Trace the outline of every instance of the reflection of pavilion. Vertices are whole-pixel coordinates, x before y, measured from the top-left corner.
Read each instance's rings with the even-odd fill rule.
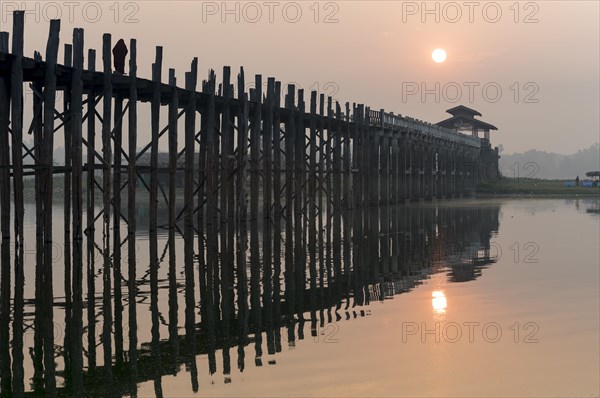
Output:
[[[498,130],[497,127],[483,121],[474,118],[477,116],[483,116],[479,112],[470,108],[460,105],[446,111],[453,116],[440,122],[436,125],[452,129],[456,129],[459,131],[470,131],[473,137],[478,137],[479,130],[484,131],[484,139],[490,140],[489,130]]]
[[[497,262],[498,258],[496,255],[491,255],[489,249],[485,249],[477,250],[473,253],[469,254],[469,256],[461,256],[460,261],[449,262],[450,269],[448,273],[448,277],[451,282],[465,282],[477,279],[482,274],[482,270]]]

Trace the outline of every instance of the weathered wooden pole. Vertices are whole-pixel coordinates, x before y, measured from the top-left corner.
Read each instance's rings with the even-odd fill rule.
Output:
[[[280,106],[281,94],[281,82],[275,81],[273,96],[273,106],[274,110],[273,117],[273,199],[274,203],[273,210],[274,235],[273,248],[274,255],[273,260],[273,318],[276,322],[275,327],[277,334],[280,318],[281,320],[281,287],[280,283],[281,267],[281,221],[282,217],[281,194],[281,166],[282,162],[281,157],[281,110]]]
[[[136,232],[136,199],[137,177],[137,101],[138,97],[137,84],[137,43],[136,39],[131,39],[129,51],[129,74],[130,78],[128,112],[128,165],[127,169],[128,181],[128,208],[127,212],[128,256],[128,305],[129,343],[128,354],[133,377],[136,377],[137,365],[137,307],[136,299],[137,295],[136,286],[136,269],[137,263]]]
[[[274,102],[275,78],[268,78],[267,82],[266,103],[263,125],[263,189],[262,193],[263,207],[263,277],[262,281],[263,289],[263,303],[265,324],[267,331],[272,330],[273,323],[272,292],[272,221],[273,223],[271,210],[272,202],[272,182],[273,168],[272,144],[274,132],[274,125],[273,121],[274,111]]]
[[[158,269],[159,265],[157,241],[158,183],[158,156],[161,98],[162,58],[163,54],[163,50],[161,46],[156,46],[155,61],[152,66],[152,85],[153,89],[151,103],[151,132],[150,165],[149,223],[149,252],[150,262],[149,266],[150,282],[150,309],[152,322],[151,327],[152,340],[151,345],[155,359],[153,362],[157,369],[157,374],[160,374],[161,366],[160,362],[157,357],[159,353],[160,330],[158,312]],[[161,389],[161,383],[160,378],[154,378],[154,384],[155,392],[158,394]]]
[[[341,223],[342,203],[341,176],[342,161],[341,156],[341,146],[342,124],[341,109],[339,103],[336,102],[335,119],[335,128],[332,132],[332,149],[333,189],[333,247],[333,265],[335,277],[336,289],[336,301],[341,300],[342,284],[343,284],[341,263],[342,259],[341,235],[342,229]],[[327,102],[331,102],[330,98]]]
[[[230,175],[232,169],[230,166],[233,153],[228,151],[232,147],[229,142],[233,140],[233,136],[230,126],[230,68],[226,66],[223,68],[222,95],[224,101],[221,110],[221,124],[220,173],[221,177],[220,212],[220,237],[221,271],[221,318],[223,322],[222,329],[224,336],[228,337],[230,333],[229,329],[231,316],[230,306],[232,305],[232,298],[230,292],[230,286],[232,286],[233,266],[229,253],[233,251],[233,247],[229,247],[229,230],[231,226],[228,222],[228,213],[229,197],[233,194],[232,189],[233,180]]]
[[[44,84],[44,111],[43,134],[43,155],[45,171],[43,176],[41,196],[44,200],[43,222],[44,226],[44,278],[43,287],[44,293],[43,297],[44,351],[44,374],[45,388],[48,395],[55,396],[56,392],[54,346],[53,301],[52,266],[53,261],[52,228],[53,172],[54,134],[54,117],[56,94],[56,84],[57,78],[56,69],[59,42],[60,20],[51,20],[45,60],[46,64]]]
[[[343,153],[342,157],[343,161],[342,180],[343,190],[342,203],[343,207],[342,212],[342,219],[344,232],[343,235],[343,256],[344,270],[349,290],[351,276],[350,272],[352,263],[351,252],[351,242],[352,244],[351,233],[351,180],[352,177],[351,172],[352,167],[351,150],[351,137],[350,114],[350,104],[346,101],[345,108],[345,116],[343,122],[342,132],[343,146]]]
[[[2,146],[0,150],[0,162],[1,194],[0,208],[2,221],[1,226],[2,238],[0,252],[0,354],[4,359],[0,365],[0,395],[10,396],[12,389],[12,381],[9,346],[10,342],[11,271],[9,245],[10,241],[10,149],[8,137],[9,133],[10,107],[10,85],[7,78],[0,77],[0,138]],[[9,38],[8,33],[2,32],[0,38],[0,51],[8,53],[8,44]]]
[[[287,308],[287,315],[292,317],[295,309],[294,300],[294,287],[295,283],[294,274],[294,256],[293,243],[294,239],[293,230],[293,204],[294,188],[293,184],[294,174],[294,157],[295,115],[295,89],[294,85],[288,85],[285,100],[285,105],[287,112],[287,119],[285,127],[285,230],[285,292]]]
[[[63,200],[64,204],[63,208],[64,256],[64,271],[63,275],[65,298],[65,318],[64,349],[63,353],[65,369],[69,373],[71,363],[70,359],[71,339],[71,335],[72,329],[71,325],[72,295],[71,280],[72,274],[71,268],[72,264],[71,249],[71,176],[72,130],[71,97],[71,87],[68,86],[63,89],[63,119],[64,141],[64,161],[65,171],[63,175]],[[72,67],[72,44],[64,44],[64,65],[68,67]]]
[[[397,209],[397,205],[399,202],[399,137],[399,131],[392,128],[390,131],[390,147],[391,152],[390,163],[390,194],[389,201],[390,205],[394,205],[393,209]],[[392,231],[395,231],[394,227],[392,227]],[[392,220],[393,222],[393,215]]]
[[[177,163],[178,147],[177,126],[178,118],[179,96],[178,91],[176,87],[177,83],[174,69],[170,67],[169,72],[168,83],[172,91],[168,109],[168,152],[169,158],[168,167],[169,171],[168,218],[168,246],[169,266],[168,277],[169,293],[168,297],[169,317],[168,323],[169,327],[169,341],[171,344],[172,352],[175,357],[179,356],[178,315],[179,307],[177,297],[178,293],[177,286],[177,266],[175,240],[175,226],[176,190]]]
[[[177,134],[178,109],[179,105],[179,98],[176,86],[176,82],[175,69],[171,68],[169,70],[168,84],[172,88],[171,99],[168,109],[168,154],[169,158],[168,163],[169,176],[168,201],[168,229],[170,234],[175,228],[175,221],[176,198],[176,180],[178,147]]]
[[[234,310],[233,280],[234,268],[233,214],[235,203],[233,192],[234,173],[233,168],[233,141],[234,135],[232,131],[234,120],[230,107],[230,99],[233,95],[233,86],[229,83],[230,73],[229,69],[223,79],[223,93],[224,103],[222,107],[222,124],[224,129],[229,129],[226,134],[222,132],[223,137],[222,166],[222,175],[226,175],[222,182],[222,194],[221,198],[224,204],[222,208],[222,221],[221,240],[224,244],[221,249],[223,258],[221,291],[223,298],[221,304],[222,321],[221,328],[225,341],[222,348],[223,366],[223,373],[227,379],[231,372],[230,337],[231,319],[233,318]]]
[[[3,233],[0,251],[0,356],[0,393],[7,396],[12,390],[12,379],[10,361],[10,319],[11,289],[10,284],[11,280],[10,259],[9,244],[10,246],[10,233],[7,226],[6,230],[2,230]],[[6,192],[2,192],[3,197],[9,203],[2,202],[2,214],[10,224],[10,192],[10,159],[8,153],[10,149],[8,142],[10,111],[10,85],[7,78],[0,77],[0,134],[7,139],[5,140],[6,147],[0,148],[2,159],[2,166],[6,167],[1,170],[7,182],[0,188],[4,190],[8,188]],[[8,33],[2,32],[0,39],[0,51],[8,53]]]
[[[217,174],[218,160],[216,159],[218,152],[215,127],[215,78],[214,71],[209,71],[209,79],[205,86],[203,91],[208,94],[208,102],[202,120],[206,122],[207,148],[207,152],[206,162],[207,174],[206,193],[207,197],[206,208],[207,208],[206,217],[207,232],[206,239],[207,244],[206,295],[206,313],[209,336],[209,347],[214,347],[215,343],[214,323],[215,321],[215,303],[214,280],[217,278],[215,274],[218,270],[218,221],[217,194],[218,178]]]
[[[112,132],[114,145],[112,189],[113,195],[112,201],[113,209],[113,269],[114,291],[114,330],[115,358],[117,365],[123,364],[123,329],[122,314],[123,310],[121,284],[121,189],[122,139],[123,99],[121,94],[116,94],[114,102],[114,128]]]
[[[380,156],[380,141],[377,130],[372,130],[371,125],[375,122],[374,117],[377,113],[372,111],[368,106],[365,111],[366,120],[365,121],[367,138],[368,156],[368,164],[369,194],[367,199],[368,217],[368,228],[367,241],[369,257],[368,265],[371,269],[371,275],[376,275],[379,270],[380,258],[378,254],[379,228],[379,205],[380,185],[379,180]]]
[[[324,223],[328,222],[327,215],[325,211],[326,206],[324,202],[329,200],[327,191],[325,193],[325,187],[327,167],[325,155],[325,121],[326,117],[325,112],[325,95],[320,93],[319,100],[319,112],[318,121],[319,141],[318,158],[319,156],[318,167],[318,181],[319,183],[317,204],[318,202],[318,239],[319,261],[319,298],[321,303],[324,304],[325,290],[325,256]]]
[[[11,66],[10,85],[11,116],[12,146],[13,181],[14,193],[15,219],[15,236],[18,241],[22,243],[24,237],[23,224],[24,211],[23,196],[23,160],[22,156],[23,134],[23,59],[24,37],[24,11],[14,11],[13,16],[12,49],[12,54],[14,58]],[[22,273],[22,270],[15,270],[15,276],[18,277],[17,271]]]
[[[161,102],[161,86],[162,58],[163,50],[161,46],[157,46],[155,61],[152,67],[153,94],[151,104],[151,138],[150,171],[150,192],[149,215],[149,232],[155,232],[157,227],[157,206],[158,202],[157,198],[158,188],[158,157],[160,110]]]
[[[104,369],[106,380],[106,387],[107,391],[112,383],[112,337],[111,333],[112,327],[112,308],[111,297],[112,287],[110,270],[111,264],[109,252],[110,248],[110,211],[111,171],[109,165],[112,164],[111,159],[111,140],[112,98],[113,93],[112,80],[111,34],[103,34],[103,102],[102,135],[103,173],[102,178],[103,208],[103,322],[103,328],[102,337],[103,347]]]
[[[2,324],[0,327],[0,354],[4,360],[0,364],[0,394],[4,396],[12,396],[12,378],[11,369],[10,346],[10,317],[11,299],[10,295],[11,291],[10,285],[11,281],[10,274],[10,240],[4,238],[1,243],[0,251],[2,267],[0,277],[1,275],[0,287],[2,290],[0,296],[0,321]]]
[[[87,261],[86,265],[87,287],[87,316],[89,329],[87,334],[88,368],[90,373],[94,373],[96,366],[96,300],[95,296],[96,292],[95,280],[96,276],[95,269],[95,255],[96,251],[94,235],[94,209],[96,185],[94,177],[95,171],[96,145],[96,94],[93,88],[90,88],[87,95],[87,145],[86,166],[87,170],[86,187],[86,249]],[[88,52],[88,71],[95,72],[96,68],[96,51],[91,49]]]
[[[309,170],[308,193],[308,241],[309,263],[310,293],[310,308],[313,309],[316,307],[316,289],[317,273],[316,269],[317,251],[316,242],[317,238],[316,223],[317,212],[316,193],[316,182],[317,176],[316,165],[316,151],[317,153],[316,129],[317,91],[311,91],[310,106],[309,135]]]
[[[198,59],[194,58],[191,64],[191,71],[185,74],[185,88],[188,93],[188,101],[185,108],[185,156],[184,199],[185,205],[184,228],[184,263],[185,285],[185,301],[186,305],[185,318],[187,349],[195,353],[195,286],[193,249],[194,245],[193,215],[194,209],[194,168],[196,125],[196,105],[197,67]],[[173,110],[170,122],[174,124],[171,128],[176,129],[177,122],[174,118],[177,111]],[[173,101],[178,103],[178,93],[174,90]],[[172,81],[175,85],[175,76]],[[169,205],[174,206],[175,202]]]
[[[2,239],[10,240],[10,195],[11,191],[10,184],[10,168],[11,164],[10,153],[11,150],[9,137],[10,135],[9,129],[10,117],[10,95],[8,82],[8,78],[0,78],[0,168],[0,231]],[[7,32],[0,32],[0,51],[5,52],[9,52],[8,48],[9,36]]]
[[[400,196],[399,187],[399,172],[400,168],[399,157],[399,140],[400,132],[392,127],[390,132],[391,152],[390,175],[391,173],[390,192],[391,222],[391,271],[395,275],[397,275],[398,266],[399,246],[399,200]]]
[[[172,91],[168,109],[168,153],[169,157],[168,164],[169,175],[168,202],[168,245],[169,267],[168,275],[169,291],[168,299],[169,315],[169,339],[172,348],[172,352],[175,357],[179,356],[179,340],[177,330],[178,318],[177,285],[177,269],[175,239],[175,226],[176,188],[177,158],[178,153],[177,126],[178,117],[179,97],[176,87],[176,78],[174,68],[169,69],[168,83]]]
[[[360,253],[360,289],[359,298],[361,305],[368,297],[363,290],[366,284],[366,276],[369,265],[369,250],[367,236],[369,229],[368,195],[369,189],[369,161],[368,128],[368,109],[363,104],[359,104],[356,117],[360,139],[360,165],[359,169],[361,181],[360,201],[361,233],[359,237]]]
[[[222,193],[221,188],[223,182],[220,178],[221,162],[220,139],[221,141],[221,128],[220,107],[215,107],[214,128],[215,133],[214,138],[214,176],[214,194],[215,198],[214,202],[213,223],[215,230],[215,236],[214,240],[217,256],[216,261],[212,263],[214,267],[213,272],[213,304],[215,308],[215,321],[221,320],[221,272],[224,259],[221,255],[219,244],[219,235],[222,233],[220,219],[221,210],[219,206],[219,195]],[[222,85],[219,85],[218,96],[222,96]],[[213,74],[214,84],[216,88],[216,75]]]
[[[23,344],[24,323],[23,325],[24,311],[23,305],[24,297],[24,277],[23,260],[24,228],[23,224],[24,210],[23,196],[22,153],[23,107],[23,58],[24,36],[24,11],[14,11],[13,16],[12,45],[13,62],[11,66],[11,84],[10,95],[12,104],[11,125],[12,130],[13,174],[15,212],[15,265],[14,274],[15,282],[12,349],[13,363],[12,371],[13,375],[12,387],[14,396],[22,396],[24,391]],[[5,150],[5,156],[9,151],[8,140],[4,138]],[[0,189],[4,190],[7,184],[3,181],[0,185]],[[10,186],[4,194],[8,198],[10,194]],[[6,169],[6,178],[10,172]]]
[[[207,283],[207,260],[205,246],[207,239],[205,236],[205,212],[207,212],[206,191],[208,182],[207,175],[207,143],[209,133],[207,129],[207,113],[200,111],[200,123],[201,127],[200,144],[198,158],[198,175],[199,179],[198,198],[197,226],[198,240],[199,283],[200,295],[200,307],[201,317],[203,321],[207,319],[207,305],[208,301],[207,296],[208,292]],[[208,89],[207,81],[202,81],[202,91],[207,93]]]
[[[260,269],[260,252],[258,228],[259,197],[260,179],[260,141],[262,130],[262,75],[255,75],[255,83],[254,94],[251,99],[253,107],[253,112],[251,128],[250,147],[250,182],[251,186],[250,207],[250,226],[251,230],[250,243],[250,254],[251,264],[250,287],[251,313],[254,326],[254,331],[256,338],[256,343],[255,345],[257,357],[261,357],[260,347],[262,339],[261,331],[262,327],[261,292],[260,285],[261,276]]]
[[[231,101],[235,95],[235,85],[230,82],[230,70],[228,70],[228,75],[226,89],[227,97],[224,106],[224,110],[228,114],[222,118],[229,125],[229,138],[227,143],[225,155],[227,158],[226,169],[228,176],[225,184],[228,192],[227,201],[227,243],[228,279],[227,283],[228,289],[228,315],[230,319],[228,323],[228,328],[230,327],[229,323],[235,318],[235,307],[234,303],[235,299],[234,285],[235,263],[235,220],[236,206],[235,183],[235,175],[237,171],[235,168],[235,114],[232,110]]]
[[[95,231],[94,223],[95,219],[95,139],[96,103],[96,93],[91,87],[87,97],[87,148],[86,165],[87,169],[86,188],[86,240],[87,266],[86,270],[87,284],[87,308],[88,330],[87,336],[88,368],[91,373],[95,372],[96,362],[96,335],[95,327],[96,323],[95,308],[95,241],[94,237]],[[96,55],[95,50],[90,49],[88,52],[88,71],[94,72]]]
[[[238,212],[236,217],[237,241],[237,255],[236,259],[237,265],[237,274],[238,334],[241,338],[240,345],[240,354],[243,359],[244,347],[248,332],[248,297],[246,253],[247,247],[247,231],[246,214],[247,210],[246,197],[246,176],[248,161],[247,157],[248,143],[248,130],[249,112],[248,99],[245,90],[245,79],[243,67],[238,74],[238,98],[240,105],[238,110],[237,121],[238,128],[237,133],[237,166],[238,170],[236,183],[237,187]],[[277,173],[275,181],[278,181]]]
[[[298,89],[298,112],[294,115],[296,116],[295,129],[295,149],[294,158],[295,164],[294,205],[294,248],[296,296],[296,310],[301,318],[304,305],[303,295],[306,276],[306,257],[304,235],[303,237],[304,227],[303,209],[304,199],[304,185],[306,177],[306,161],[304,113],[305,112],[304,93],[304,89]]]
[[[351,180],[352,186],[351,192],[352,226],[352,257],[354,288],[354,300],[355,304],[359,304],[360,300],[359,293],[359,275],[361,263],[360,251],[361,247],[360,243],[362,238],[362,216],[359,207],[361,199],[361,192],[362,180],[359,172],[360,168],[361,154],[360,146],[361,140],[358,119],[357,107],[355,103],[352,106],[352,124],[351,128],[352,150]]]
[[[34,95],[33,102],[33,118],[32,122],[34,139],[34,147],[35,165],[38,166],[34,176],[35,186],[36,220],[36,255],[35,278],[35,299],[39,304],[45,299],[44,284],[44,236],[43,213],[44,206],[42,184],[44,173],[43,167],[45,160],[43,157],[43,100],[41,97]],[[44,329],[43,310],[42,305],[35,306],[34,321],[34,352],[33,356],[34,372],[32,379],[33,390],[37,392],[43,391],[43,353]],[[40,81],[32,83],[32,87],[38,92],[42,92],[44,84]],[[34,59],[37,63],[41,61],[41,54],[38,52],[34,52]]]
[[[73,216],[72,220],[73,256],[72,292],[73,296],[72,323],[73,331],[71,345],[71,353],[72,379],[74,391],[83,391],[83,286],[83,191],[82,142],[83,96],[84,42],[84,33],[82,29],[73,29],[73,70],[71,88],[72,148],[71,152],[72,176],[72,204]]]
[[[380,158],[381,158],[379,170],[380,182],[380,196],[379,200],[380,212],[380,219],[379,223],[381,230],[380,248],[381,252],[380,256],[381,260],[382,274],[387,275],[389,268],[390,216],[390,192],[389,188],[390,176],[390,132],[385,130],[384,117],[385,114],[382,108],[379,113],[381,135],[380,142]]]

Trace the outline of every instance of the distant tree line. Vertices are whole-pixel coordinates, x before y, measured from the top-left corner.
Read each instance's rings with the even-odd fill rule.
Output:
[[[535,150],[531,150],[521,153],[506,154],[502,153],[499,164],[502,175],[508,177],[551,179],[567,179],[574,180],[578,175],[580,179],[586,179],[585,172],[600,170],[600,145],[597,143],[586,149],[583,149],[573,154],[568,155]]]

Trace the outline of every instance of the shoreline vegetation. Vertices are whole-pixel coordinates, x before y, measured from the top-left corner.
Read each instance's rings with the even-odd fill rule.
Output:
[[[497,182],[485,184],[481,184],[476,191],[478,197],[503,196],[534,196],[538,197],[543,196],[580,197],[592,197],[600,198],[600,187],[584,187],[580,185],[570,187],[565,185],[565,183],[572,180],[521,178],[513,178],[503,177]]]

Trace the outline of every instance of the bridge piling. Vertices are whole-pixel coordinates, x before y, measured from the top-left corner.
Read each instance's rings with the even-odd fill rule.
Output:
[[[64,261],[65,269],[63,277],[65,300],[65,333],[64,337],[65,343],[64,357],[66,370],[70,370],[70,355],[71,343],[70,334],[72,329],[71,325],[72,295],[71,276],[72,278],[71,234],[71,179],[72,175],[71,171],[72,161],[71,157],[72,147],[72,136],[73,120],[70,84],[62,90],[63,96],[63,113],[58,116],[62,123],[64,128],[64,141],[65,169],[63,175],[63,199],[64,203],[63,212],[64,250],[65,256]],[[73,49],[71,44],[64,44],[64,65],[68,67],[72,67]]]
[[[82,145],[83,97],[83,83],[82,79],[84,46],[84,33],[82,29],[73,29],[73,62],[74,72],[72,76],[71,91],[72,145],[71,155],[72,173],[72,199],[73,215],[72,222],[73,254],[72,293],[73,297],[72,304],[72,318],[73,332],[71,344],[71,360],[73,389],[83,389],[83,249],[83,186]]]
[[[8,77],[1,77],[0,82],[0,142],[2,146],[0,150],[0,186],[2,190],[0,201],[2,239],[0,252],[0,355],[6,359],[0,366],[0,391],[11,391],[11,369],[9,349],[10,343],[10,320],[11,270],[9,249],[10,239],[10,170],[8,166],[10,162],[9,154],[10,150],[9,141],[10,103],[10,86]],[[2,31],[0,38],[0,50],[8,52],[9,34]]]

